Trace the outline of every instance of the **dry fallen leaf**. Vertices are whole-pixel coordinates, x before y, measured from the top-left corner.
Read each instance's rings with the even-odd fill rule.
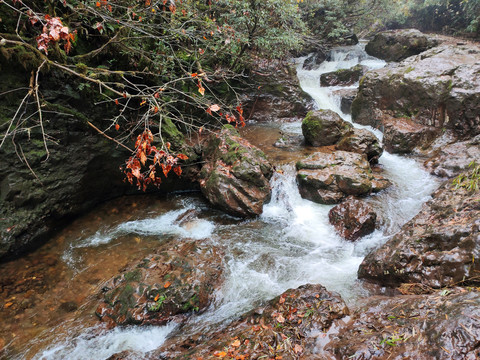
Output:
[[[231,345],[231,346],[235,347],[239,347],[241,343],[240,344],[240,339],[239,341],[238,339],[234,341]]]

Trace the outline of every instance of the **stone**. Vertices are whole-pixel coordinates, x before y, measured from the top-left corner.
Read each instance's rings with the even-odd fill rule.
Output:
[[[196,359],[200,358],[209,359],[227,355],[232,359],[241,359],[244,354],[249,354],[248,359],[270,359],[274,358],[293,359],[299,358],[308,359],[314,358],[316,337],[334,327],[337,322],[349,314],[349,310],[344,302],[338,294],[326,290],[323,286],[308,284],[295,289],[288,290],[276,298],[236,319],[225,328],[191,336],[187,339],[174,337],[168,340],[164,346],[155,352],[156,357],[161,354],[171,359]]]
[[[220,254],[218,250],[200,242],[192,242],[176,244],[144,259],[107,282],[102,286],[103,298],[96,311],[96,315],[110,326],[127,325],[131,324],[142,325],[163,325],[171,321],[182,321],[193,314],[200,313],[209,306],[213,298],[213,292],[221,283],[222,268]]]
[[[386,150],[392,153],[398,153],[403,154],[410,153],[416,149],[426,149],[438,135],[439,130],[434,127],[417,124],[407,118],[389,118],[384,120],[384,135],[383,142]]]
[[[357,93],[357,89],[345,88],[341,88],[343,89],[335,90],[334,89],[333,94],[340,97],[340,107],[341,111],[345,114],[351,114],[351,106],[355,98]]]
[[[384,244],[367,255],[360,266],[358,273],[359,278],[385,286],[395,287],[403,283],[419,283],[434,288],[442,288],[465,281],[478,282],[478,273],[480,269],[480,265],[477,260],[480,256],[480,192],[469,192],[466,188],[453,185],[451,180],[447,180],[442,187],[433,194],[433,198],[425,205],[419,214],[402,227],[400,231]]]
[[[329,220],[339,235],[348,240],[355,240],[371,233],[375,230],[377,215],[373,209],[369,205],[362,201],[358,200],[353,197],[349,197],[345,201],[331,209],[329,213]]]
[[[353,129],[353,132],[349,134],[344,137],[335,145],[336,149],[346,151],[353,152],[366,155],[368,160],[372,164],[377,164],[379,159],[383,152],[380,142],[376,136],[371,132],[365,129]]]
[[[475,138],[461,142],[454,142],[441,146],[432,153],[429,159],[425,161],[424,166],[434,175],[441,177],[447,177],[452,178],[462,172],[468,170],[469,165],[473,162],[480,162],[480,135],[477,135]]]
[[[415,29],[403,29],[401,30],[395,30],[385,31],[378,34],[367,44],[365,50],[369,55],[388,61],[400,61],[414,55],[417,55],[425,51],[438,45],[439,41],[432,36],[426,35]]]
[[[270,199],[271,191],[269,181],[273,173],[273,168],[266,158],[263,152],[239,136],[238,132],[232,126],[225,126],[221,132],[210,136],[204,149],[203,157],[205,162],[199,175],[199,180],[201,191],[211,204],[232,215],[242,217],[253,217],[261,214],[263,210],[263,204]]]
[[[477,346],[480,339],[480,295],[478,291],[467,291],[458,288],[435,292],[429,295],[415,295],[388,297],[377,296],[366,299],[352,314],[349,319],[339,323],[339,327],[324,340],[318,343],[316,348],[319,359],[390,359],[399,360],[404,359],[429,360],[472,360],[480,358],[480,351]]]
[[[310,111],[302,122],[302,132],[307,143],[313,146],[327,146],[336,144],[340,139],[352,131],[353,126],[349,123],[345,121],[335,112],[331,110],[316,110],[314,111]]]
[[[365,155],[350,152],[340,151],[335,151],[330,153],[326,153],[318,152],[297,163],[297,180],[301,196],[306,199],[323,204],[335,204],[339,202],[350,195],[361,196],[368,195],[372,189],[372,181],[374,178],[371,173],[371,169]]]
[[[330,61],[331,59],[330,54],[322,49],[317,49],[314,53],[310,54],[305,60],[302,66],[303,69],[308,70],[312,70],[317,68],[325,61]]]
[[[320,84],[322,87],[335,86],[348,86],[354,84],[360,80],[364,73],[364,69],[362,65],[357,65],[349,69],[341,69],[331,72],[322,74],[320,77]]]
[[[248,83],[242,86],[241,101],[243,107],[245,119],[262,122],[267,121],[282,121],[289,122],[302,120],[309,111],[313,109],[314,102],[310,95],[301,89],[296,72],[296,68],[295,64],[278,61],[259,61],[254,64],[254,68],[248,78]]]
[[[361,80],[358,94],[352,105],[352,118],[354,122],[376,128],[382,127],[384,121],[393,118],[407,118],[416,124],[435,128],[439,135],[446,131],[451,131],[457,138],[464,140],[474,137],[480,133],[480,81],[480,47],[474,44],[462,45],[455,45],[446,43],[397,63],[393,63],[384,68],[370,71]]]

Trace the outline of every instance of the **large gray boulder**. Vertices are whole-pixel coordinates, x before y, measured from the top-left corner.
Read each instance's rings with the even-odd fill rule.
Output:
[[[264,203],[269,200],[271,193],[269,180],[273,174],[273,168],[266,158],[263,152],[239,136],[238,132],[231,126],[227,125],[221,132],[210,136],[204,149],[204,164],[199,175],[200,188],[205,197],[215,206],[234,216],[251,217],[262,213]]]
[[[373,177],[370,166],[365,155],[343,151],[335,151],[330,153],[318,152],[297,163],[297,179],[300,192],[302,197],[312,201],[324,204],[335,204],[339,202],[350,195],[360,196],[369,194],[372,190],[372,183]]]
[[[317,110],[313,111],[310,111],[304,119],[302,123],[302,132],[307,143],[314,146],[327,146],[336,144],[340,139],[351,132],[353,128],[351,124],[345,121],[335,112],[331,110]]]
[[[429,49],[438,45],[439,41],[432,36],[426,35],[415,29],[403,29],[401,30],[392,30],[379,33],[368,43],[365,49],[368,54],[375,57],[388,61],[401,61],[411,56],[419,54]]]
[[[337,143],[335,147],[340,150],[358,153],[366,155],[368,160],[371,164],[376,164],[383,153],[383,149],[378,138],[371,132],[365,129],[358,129],[354,128],[352,133],[345,136]]]
[[[320,76],[320,84],[322,87],[335,86],[347,86],[352,85],[357,82],[358,82],[364,73],[364,69],[362,65],[357,65],[353,67],[348,69],[341,69],[331,72],[325,73]]]
[[[480,191],[470,191],[464,187],[458,187],[452,184],[452,180],[448,180],[438,191],[433,194],[433,199],[427,203],[419,214],[402,227],[401,231],[383,245],[366,256],[359,268],[358,277],[386,286],[398,286],[403,283],[420,283],[435,288],[440,288],[467,281],[478,282],[480,247]],[[470,169],[465,175],[468,183],[473,169]]]
[[[474,44],[462,45],[443,44],[427,51],[420,55],[411,57],[397,64],[391,64],[385,68],[371,71],[366,74],[360,82],[359,92],[352,105],[352,117],[355,122],[377,128],[381,127],[386,119],[397,118],[406,118],[419,125],[435,128],[439,134],[445,129],[450,130],[458,137],[465,138],[472,137],[480,133],[480,119],[478,115],[480,111],[480,47]]]

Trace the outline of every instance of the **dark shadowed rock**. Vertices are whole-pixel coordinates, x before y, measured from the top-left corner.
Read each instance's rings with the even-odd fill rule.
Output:
[[[331,57],[327,50],[326,51],[322,49],[317,50],[315,52],[307,57],[304,62],[302,68],[306,70],[312,70],[317,68],[325,61],[330,61]]]
[[[301,89],[297,75],[295,64],[278,61],[270,61],[262,60],[255,63],[254,68],[249,77],[247,86],[241,85],[244,89],[241,100],[243,105],[244,115],[247,120],[264,121],[298,121],[304,118],[308,112],[313,109],[313,99],[305,92]]]
[[[480,75],[480,48],[475,44],[461,45],[454,45],[444,44],[427,51],[417,56],[411,57],[397,64],[391,64],[384,68],[370,71],[362,78],[358,94],[352,105],[352,118],[356,122],[378,128],[382,126],[385,119],[396,118],[408,118],[413,122],[420,125],[434,127],[441,133],[445,129],[450,130],[459,138],[470,138],[480,133]]]
[[[371,132],[367,130],[363,129],[354,129],[352,133],[349,134],[344,137],[337,143],[335,147],[339,150],[353,152],[366,155],[368,160],[372,164],[376,164],[383,153],[383,150],[377,137]]]
[[[331,72],[322,74],[320,77],[320,84],[322,87],[333,86],[345,86],[352,85],[360,80],[364,73],[364,69],[362,65],[357,65],[349,69],[341,69]]]
[[[395,30],[387,31],[377,34],[367,45],[365,49],[368,54],[375,57],[388,61],[401,61],[413,55],[419,54],[429,49],[438,45],[439,41],[431,36],[426,35],[415,29],[404,29],[400,30]]]
[[[411,153],[415,148],[423,149],[428,147],[439,133],[439,129],[431,126],[426,126],[414,123],[413,121],[407,118],[389,118],[384,120],[384,135],[383,142],[386,150],[392,153]]]
[[[341,88],[343,89],[335,90],[334,89],[333,94],[340,96],[341,101],[340,106],[342,112],[346,114],[350,114],[351,112],[351,106],[356,95],[358,90],[355,88],[356,89],[346,88]]]
[[[452,180],[448,180],[438,191],[433,194],[433,199],[427,203],[419,214],[402,227],[401,231],[386,243],[367,255],[360,266],[358,273],[359,277],[382,285],[397,286],[403,283],[420,283],[434,288],[438,288],[469,280],[477,282],[480,269],[480,264],[478,260],[480,256],[480,192],[470,192],[462,187],[456,188],[452,184]]]
[[[371,233],[375,230],[377,215],[373,209],[369,205],[362,201],[358,200],[353,197],[349,197],[347,200],[332,208],[329,213],[329,220],[332,225],[334,225],[336,231],[343,237],[348,240],[355,240]]]
[[[349,320],[336,329],[337,333],[330,335],[331,341],[324,346],[317,347],[319,359],[383,359],[402,360],[406,359],[425,360],[472,360],[480,358],[480,350],[478,346],[480,342],[480,294],[476,291],[469,292],[459,289],[454,289],[427,295],[418,295],[387,297],[374,297],[366,299],[363,305],[356,309]],[[322,342],[327,343],[328,339]]]
[[[149,325],[163,325],[170,321],[181,321],[187,316],[204,310],[211,302],[214,289],[221,283],[222,268],[221,263],[221,257],[217,250],[210,245],[205,245],[198,242],[177,244],[143,260],[106,283],[103,287],[103,300],[96,310],[97,317],[111,326],[132,324]]]
[[[303,160],[297,163],[297,179],[301,196],[312,201],[324,204],[333,204],[338,203],[347,196],[352,195],[360,196],[369,194],[372,189],[372,183],[373,177],[371,173],[371,169],[365,155],[350,152],[340,151],[335,151],[330,153],[326,153],[318,152]]]
[[[220,133],[211,135],[204,149],[204,155],[205,163],[199,175],[201,191],[212,204],[232,215],[244,217],[256,216],[262,213],[264,203],[269,200],[271,192],[269,180],[273,174],[273,168],[266,158],[263,152],[240,137],[237,131],[232,126],[226,126]]]
[[[335,112],[331,110],[317,110],[313,111],[310,111],[302,122],[302,132],[307,143],[314,146],[327,146],[336,144],[341,138],[352,131],[352,125],[344,120]]]
[[[242,316],[222,330],[211,333],[198,334],[185,341],[180,342],[175,338],[170,339],[156,354],[162,354],[170,359],[213,359],[222,357],[232,359],[272,359],[276,357],[286,359],[314,359],[316,337],[329,330],[336,322],[349,314],[348,308],[338,294],[327,291],[323,286],[307,284],[296,289],[287,291],[269,302],[265,305]]]
[[[480,162],[480,135],[477,135],[475,138],[467,141],[452,143],[444,146],[440,146],[425,163],[425,167],[430,170],[432,174],[443,177],[453,177],[457,175],[461,172],[467,170],[470,164],[475,161],[478,163]]]

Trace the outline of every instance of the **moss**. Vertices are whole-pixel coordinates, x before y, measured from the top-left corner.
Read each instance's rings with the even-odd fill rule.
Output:
[[[170,142],[173,148],[177,150],[181,149],[184,144],[185,140],[184,136],[178,129],[172,120],[168,117],[162,117],[162,126],[161,130],[162,136],[164,140]]]
[[[137,282],[141,280],[141,270],[139,269],[135,269],[135,270],[125,273],[124,277],[125,281],[130,282]]]

